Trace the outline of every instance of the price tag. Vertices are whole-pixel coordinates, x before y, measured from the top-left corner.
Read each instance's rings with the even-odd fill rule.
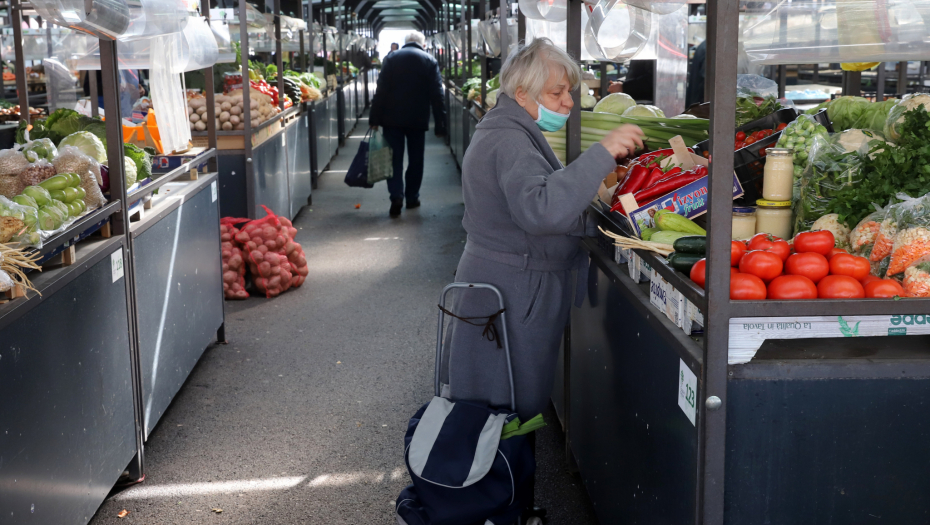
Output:
[[[218,196],[217,189],[217,183],[218,182],[214,181],[211,184],[211,186],[212,202],[216,202]]]
[[[119,249],[111,254],[110,258],[111,266],[112,282],[115,283],[124,276],[124,272],[123,257],[122,249]]]
[[[697,383],[696,376],[684,362],[680,358],[680,366],[678,384],[678,404],[693,425],[696,425],[696,391]]]

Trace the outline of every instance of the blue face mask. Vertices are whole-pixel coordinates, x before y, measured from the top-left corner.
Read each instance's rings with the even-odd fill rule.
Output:
[[[562,128],[565,124],[570,114],[562,114],[548,109],[537,101],[538,107],[538,117],[535,121],[537,125],[542,131],[549,132],[553,132]]]

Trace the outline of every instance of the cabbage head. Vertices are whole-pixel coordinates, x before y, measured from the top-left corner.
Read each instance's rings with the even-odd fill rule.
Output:
[[[597,102],[594,96],[587,94],[583,94],[581,97],[581,107],[584,109],[590,109],[596,107]]]
[[[840,131],[853,129],[863,114],[872,104],[868,100],[861,97],[843,96],[833,100],[827,106],[827,113],[836,131]]]
[[[500,89],[495,89],[488,92],[486,96],[487,107],[493,108],[496,104]]]
[[[105,164],[107,160],[106,150],[101,140],[95,135],[86,131],[78,131],[67,136],[62,140],[58,147],[63,148],[67,146],[72,146],[76,147],[83,153],[96,160],[100,163]]]
[[[613,93],[601,99],[594,107],[595,112],[611,113],[619,115],[623,114],[627,109],[636,105],[635,100],[627,94],[623,93]]]
[[[125,178],[126,189],[130,188],[137,180],[137,169],[135,163],[128,157],[124,156],[123,158],[124,162]]]
[[[636,105],[626,109],[621,116],[634,117],[665,117],[665,113],[655,106],[649,105]]]

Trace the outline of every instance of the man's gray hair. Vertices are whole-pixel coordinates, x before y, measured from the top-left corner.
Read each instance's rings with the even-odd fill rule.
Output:
[[[407,34],[405,38],[405,44],[411,43],[415,43],[421,46],[425,46],[425,36],[420,31],[414,31]]]
[[[550,68],[564,69],[573,90],[578,88],[581,82],[582,74],[579,66],[566,52],[557,47],[547,38],[536,38],[530,44],[520,46],[517,51],[509,55],[501,70],[500,76],[501,90],[511,98],[515,97],[517,89],[521,87],[534,99],[540,95],[550,75]]]

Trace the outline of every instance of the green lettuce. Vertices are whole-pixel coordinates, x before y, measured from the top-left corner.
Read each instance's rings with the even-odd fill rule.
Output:
[[[124,152],[125,156],[133,161],[137,172],[137,179],[141,181],[152,176],[152,156],[146,151],[132,144],[124,143]]]

